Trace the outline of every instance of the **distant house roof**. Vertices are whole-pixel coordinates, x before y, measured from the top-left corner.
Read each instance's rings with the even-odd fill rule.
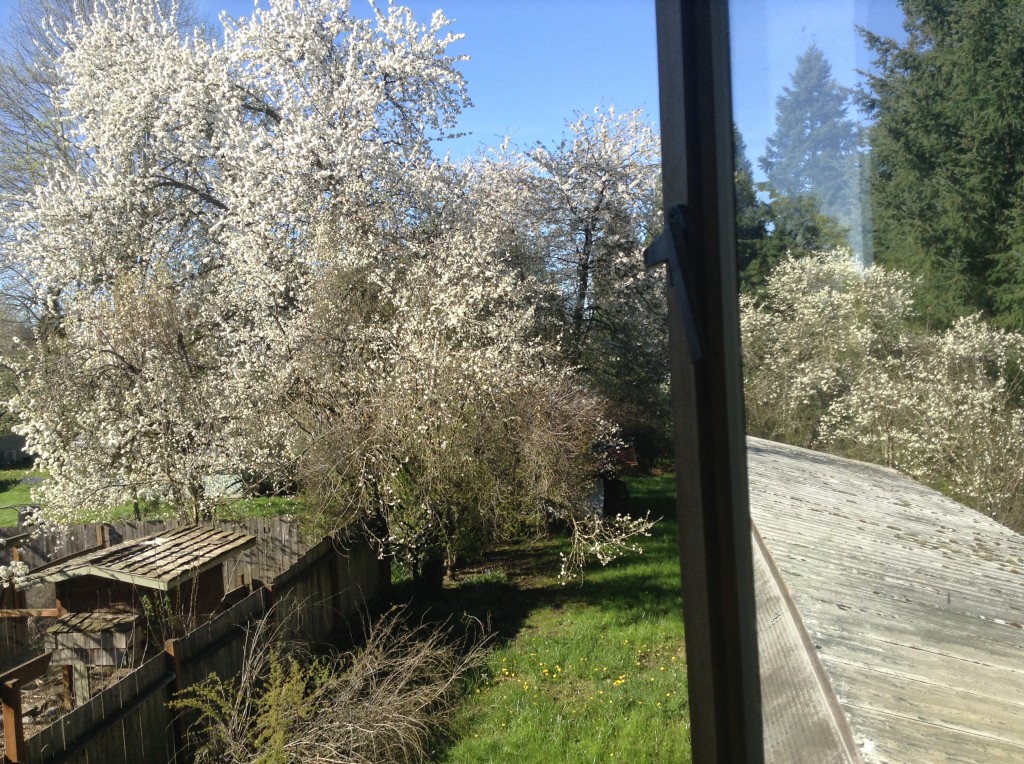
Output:
[[[221,563],[227,558],[255,545],[255,536],[198,525],[187,525],[94,551],[62,561],[58,560],[29,575],[19,588],[26,589],[43,583],[54,583],[88,575],[124,582],[146,588],[165,591],[176,588],[186,581]]]
[[[748,458],[752,517],[769,564],[784,585],[773,592],[762,574],[757,583],[759,638],[764,693],[767,761],[956,761],[1024,762],[1024,536],[892,470],[762,440],[748,439]],[[809,734],[804,697],[818,697],[823,721],[833,707],[839,727],[834,737],[850,739],[853,756],[806,758],[797,754],[801,735]],[[799,634],[787,640],[765,638],[787,619],[786,599],[794,608]],[[812,732],[822,741],[829,735],[827,719]],[[806,667],[800,680],[790,668],[800,668],[801,657]],[[769,598],[779,600],[771,613]]]

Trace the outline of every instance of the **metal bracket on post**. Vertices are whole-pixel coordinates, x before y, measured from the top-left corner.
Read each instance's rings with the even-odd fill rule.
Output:
[[[666,227],[644,252],[645,267],[650,268],[662,263],[667,263],[671,279],[671,288],[677,302],[684,326],[691,361],[695,363],[702,359],[704,352],[702,338],[694,308],[694,292],[682,266],[681,255],[695,256],[696,250],[691,240],[691,229],[688,224],[686,210],[683,205],[676,205],[668,210]]]

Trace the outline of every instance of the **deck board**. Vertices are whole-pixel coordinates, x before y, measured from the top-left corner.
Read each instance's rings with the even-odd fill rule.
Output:
[[[810,652],[805,633],[778,575],[755,538],[754,563],[760,672],[761,677],[765,764],[850,764],[857,760],[852,731],[834,696],[823,667]]]
[[[1024,538],[988,518],[892,470],[751,438],[748,451],[752,519],[785,585],[852,730],[856,748],[866,762],[929,762],[933,761],[1024,762]]]

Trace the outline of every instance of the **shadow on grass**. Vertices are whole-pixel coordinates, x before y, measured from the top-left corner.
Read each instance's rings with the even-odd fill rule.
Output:
[[[622,623],[682,615],[675,522],[665,517],[654,528],[651,537],[643,540],[644,553],[627,555],[604,567],[594,564],[588,566],[583,579],[561,583],[558,578],[560,563],[559,554],[565,543],[559,540],[541,542],[528,546],[510,546],[494,550],[469,569],[461,571],[440,596],[428,599],[413,597],[410,584],[397,584],[394,591],[395,600],[408,602],[411,611],[424,620],[456,624],[475,620],[485,625],[497,645],[516,639],[532,611],[542,608],[595,608],[606,612]]]
[[[42,477],[28,477],[32,467],[31,461],[24,461],[14,464],[6,465],[0,469],[0,493],[11,491],[21,484],[30,485],[37,484],[42,481]]]

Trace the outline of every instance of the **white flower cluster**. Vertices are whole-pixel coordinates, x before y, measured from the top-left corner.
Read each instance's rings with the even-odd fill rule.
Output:
[[[978,315],[962,318],[944,332],[930,332],[912,325],[912,282],[907,275],[874,267],[861,271],[843,252],[786,260],[772,273],[761,296],[742,298],[745,390],[750,433],[808,446],[828,448],[897,468],[945,491],[1016,528],[1024,519],[1024,423],[1021,401],[1024,393],[1024,335],[988,326]]]
[[[642,554],[642,548],[636,540],[639,537],[650,537],[650,530],[657,521],[651,521],[648,513],[639,519],[620,514],[605,521],[593,516],[576,518],[573,523],[572,545],[569,552],[561,554],[561,564],[560,577],[563,583],[575,576],[580,576],[584,561],[590,556],[595,556],[602,565],[607,565],[622,556],[631,553]]]
[[[459,167],[433,156],[430,145],[468,102],[443,13],[420,25],[407,9],[389,4],[368,20],[354,17],[340,0],[271,0],[246,19],[228,21],[220,44],[197,32],[182,36],[173,6],[167,14],[152,0],[97,0],[94,9],[53,34],[60,80],[52,105],[73,131],[67,161],[51,159],[47,181],[16,201],[14,258],[31,280],[39,316],[34,344],[25,351],[14,408],[39,468],[48,472],[36,521],[61,525],[133,500],[163,500],[198,520],[214,511],[203,481],[211,474],[298,479],[336,522],[358,517],[389,551],[416,561],[437,551],[450,558],[486,539],[536,530],[547,522],[549,506],[568,518],[586,504],[587,484],[598,467],[589,447],[604,435],[600,404],[562,363],[544,306],[568,301],[573,317],[594,314],[598,282],[608,291],[647,234],[624,219],[651,217],[656,174],[656,142],[636,117],[601,113],[579,118],[572,147]],[[578,226],[592,220],[602,240],[637,239],[600,259],[595,248],[573,266],[572,254],[587,237]],[[605,558],[638,528],[624,527],[607,537],[590,527],[586,547]],[[658,278],[638,275],[625,288],[655,293]],[[545,277],[554,253],[566,257],[553,284]],[[515,256],[524,240],[537,257],[530,266]],[[545,205],[573,219],[525,215]],[[629,167],[644,167],[644,178],[631,177]]]
[[[50,161],[49,181],[19,200],[13,256],[32,280],[40,316],[37,341],[22,364],[20,392],[12,403],[40,468],[51,473],[43,488],[41,520],[62,524],[80,518],[85,508],[102,509],[140,497],[167,500],[198,518],[211,510],[202,479],[208,474],[265,474],[286,463],[294,428],[280,402],[292,385],[288,369],[304,338],[303,323],[325,269],[347,258],[347,249],[391,232],[385,210],[407,209],[413,177],[437,171],[428,147],[432,135],[451,126],[466,98],[443,14],[419,25],[406,9],[390,6],[370,20],[354,18],[345,4],[326,0],[274,0],[247,19],[227,23],[222,45],[196,33],[182,38],[175,17],[149,0],[97,1],[94,10],[51,36],[63,52],[56,63],[62,84],[54,94],[54,107],[74,130],[69,161]],[[320,245],[325,224],[336,234],[329,252]]]
[[[382,547],[414,566],[436,552],[448,563],[491,539],[540,532],[548,520],[547,507],[557,505],[565,515],[584,511],[588,479],[599,467],[590,446],[605,435],[598,401],[586,392],[559,360],[554,346],[530,339],[536,322],[530,286],[484,257],[464,254],[465,241],[451,235],[431,241],[404,242],[400,252],[368,254],[364,265],[325,276],[322,304],[306,315],[306,354],[296,354],[292,371],[294,394],[288,408],[307,437],[298,443],[300,474],[311,495],[334,518],[358,517],[377,532]],[[391,262],[389,270],[372,261],[376,256]]]
[[[3,588],[20,586],[29,573],[29,567],[24,562],[18,561],[14,561],[7,565],[0,565],[0,584]]]

